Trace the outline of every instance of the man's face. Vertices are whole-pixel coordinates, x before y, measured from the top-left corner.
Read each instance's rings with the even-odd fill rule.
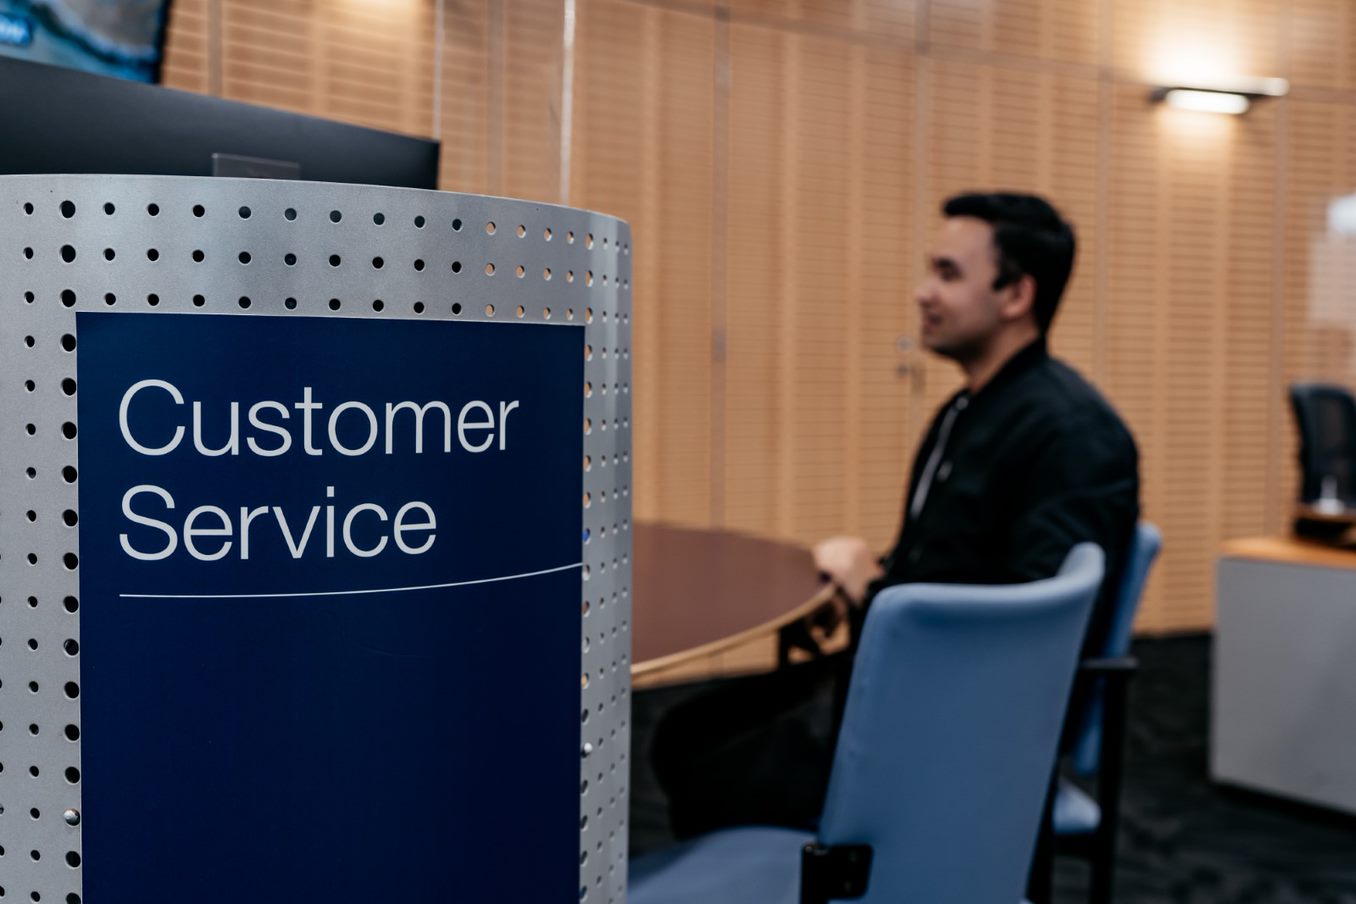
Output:
[[[992,226],[983,220],[971,217],[952,217],[945,220],[928,255],[928,273],[915,292],[920,312],[921,343],[934,353],[964,361],[982,351],[1010,318],[1009,305],[1011,289],[993,289],[999,270]]]

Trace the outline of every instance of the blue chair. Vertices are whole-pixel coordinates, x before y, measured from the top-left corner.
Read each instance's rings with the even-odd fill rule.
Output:
[[[631,904],[811,904],[858,898],[870,904],[909,902],[979,904],[1019,900],[1025,886],[1080,646],[1105,566],[1100,548],[1084,543],[1072,551],[1057,577],[1020,586],[914,585],[890,587],[877,596],[865,619],[818,834],[762,826],[722,830],[632,861],[628,899]]]
[[[1097,795],[1095,799],[1069,780],[1059,778],[1052,809],[1052,821],[1056,852],[1080,855],[1091,861],[1090,901],[1094,904],[1110,904],[1121,781],[1121,761],[1126,714],[1125,709],[1126,682],[1138,665],[1128,657],[1134,620],[1150,569],[1163,544],[1160,530],[1145,521],[1137,526],[1118,591],[1107,639],[1098,659],[1081,662],[1077,680],[1095,682],[1098,686],[1088,695],[1070,753],[1071,769],[1080,776],[1097,776]]]

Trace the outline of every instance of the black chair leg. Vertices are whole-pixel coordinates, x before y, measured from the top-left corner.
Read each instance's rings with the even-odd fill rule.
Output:
[[[1103,837],[1113,833],[1098,830],[1095,847],[1091,861],[1091,872],[1089,898],[1090,904],[1110,904],[1112,893],[1112,880],[1114,868],[1114,846],[1107,844]]]
[[[1123,769],[1125,714],[1127,689],[1125,680],[1110,680],[1105,683],[1105,711],[1110,717],[1104,718],[1101,751],[1099,757],[1101,766],[1098,784],[1099,826],[1092,840],[1090,904],[1111,904],[1116,856],[1116,847]]]

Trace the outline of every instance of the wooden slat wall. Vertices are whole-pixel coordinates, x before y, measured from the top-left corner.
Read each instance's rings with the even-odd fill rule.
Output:
[[[713,265],[714,98],[716,28],[711,16],[611,0],[580,0],[578,26],[572,203],[626,217],[634,230],[633,297],[646,299],[645,313],[635,317],[633,328],[634,513],[637,518],[708,524],[711,520]]]
[[[572,129],[564,121],[564,0],[445,0],[440,120],[443,187],[565,201],[626,216],[635,227],[635,508],[637,517],[733,527],[808,542],[834,532],[860,532],[882,547],[894,536],[912,447],[939,402],[959,384],[954,368],[917,352],[912,290],[941,199],[961,189],[1011,187],[1049,193],[1078,225],[1080,259],[1053,336],[1054,347],[1112,397],[1141,441],[1146,515],[1163,526],[1168,544],[1145,603],[1140,628],[1161,631],[1204,628],[1213,622],[1213,555],[1222,538],[1283,530],[1297,480],[1285,382],[1308,377],[1356,383],[1356,237],[1327,234],[1328,204],[1356,191],[1356,6],[1333,0],[577,0]],[[421,135],[434,129],[435,0],[175,0],[165,71],[166,84]],[[1294,93],[1237,118],[1181,114],[1148,104],[1146,86],[1158,79],[1215,74],[1288,76]],[[564,141],[573,163],[563,186]]]

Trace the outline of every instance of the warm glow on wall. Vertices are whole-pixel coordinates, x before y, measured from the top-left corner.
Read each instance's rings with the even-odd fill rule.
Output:
[[[1156,47],[1146,65],[1148,79],[1155,87],[1150,93],[1150,99],[1179,110],[1237,115],[1245,114],[1257,99],[1286,96],[1290,85],[1285,79],[1230,75],[1241,69],[1237,53],[1225,41],[1206,42],[1170,35]]]
[[[1148,48],[1143,73],[1149,83],[1157,85],[1178,86],[1207,86],[1218,80],[1222,75],[1247,71],[1235,48],[1222,41],[1200,41],[1196,35],[1185,37],[1181,31],[1164,29],[1165,33]]]

